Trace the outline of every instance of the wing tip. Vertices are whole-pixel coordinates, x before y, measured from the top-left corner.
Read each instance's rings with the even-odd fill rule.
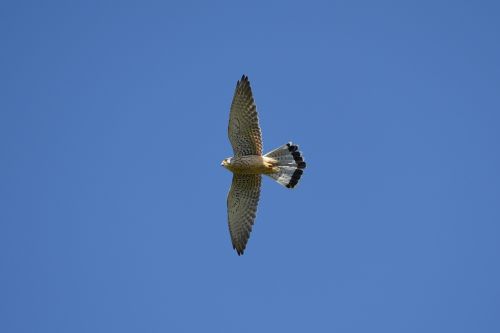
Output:
[[[238,255],[239,256],[243,255],[245,250],[245,246],[241,247],[243,248],[237,247],[237,246],[233,244],[233,249],[236,250],[236,251]]]
[[[249,80],[247,75],[243,74],[240,80],[237,81],[237,86],[242,85],[249,85]]]

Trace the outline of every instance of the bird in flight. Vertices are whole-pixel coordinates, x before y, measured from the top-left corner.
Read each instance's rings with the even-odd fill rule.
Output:
[[[232,184],[227,198],[228,224],[233,247],[239,255],[243,254],[255,220],[261,185],[261,175],[265,175],[270,177],[280,184],[288,188],[295,188],[306,166],[298,146],[290,142],[275,149],[264,155],[261,130],[259,125],[258,116],[249,81],[247,76],[243,75],[237,83],[230,111],[228,134],[233,150],[234,156],[224,159],[221,165],[233,173]]]

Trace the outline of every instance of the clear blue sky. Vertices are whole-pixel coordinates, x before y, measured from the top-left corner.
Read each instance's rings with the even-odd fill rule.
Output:
[[[500,332],[500,5],[494,1],[326,1],[322,2],[234,1],[40,2],[5,1],[0,4],[0,332],[434,332]],[[232,249],[226,219],[226,197],[232,175],[220,166],[220,160],[233,154],[227,136],[228,112],[235,84],[242,74],[248,74],[255,93],[266,151],[292,140],[300,145],[309,165],[297,189],[288,190],[265,178],[257,218],[245,255],[239,258]]]

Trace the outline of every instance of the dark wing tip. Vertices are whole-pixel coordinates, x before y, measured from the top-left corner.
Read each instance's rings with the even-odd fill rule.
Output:
[[[246,244],[242,244],[237,242],[233,242],[233,249],[236,250],[236,251],[238,255],[239,256],[243,255],[246,247]]]
[[[237,83],[239,86],[240,82],[242,84],[247,84],[249,83],[248,76],[247,77],[244,73],[241,78]]]
[[[244,74],[243,74],[240,80],[237,81],[236,88],[238,90],[244,89],[245,90],[250,87],[250,83],[247,76]]]
[[[245,247],[244,249],[244,247],[242,248],[238,247],[234,245],[233,244],[233,249],[235,249],[239,257],[240,256],[244,254]]]

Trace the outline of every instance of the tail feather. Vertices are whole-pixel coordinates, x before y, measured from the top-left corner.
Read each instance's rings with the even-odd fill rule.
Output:
[[[300,179],[306,166],[306,165],[298,146],[290,142],[275,149],[264,156],[270,157],[278,161],[278,165],[279,170],[278,172],[266,175],[276,180],[280,184],[288,188],[294,188]]]

